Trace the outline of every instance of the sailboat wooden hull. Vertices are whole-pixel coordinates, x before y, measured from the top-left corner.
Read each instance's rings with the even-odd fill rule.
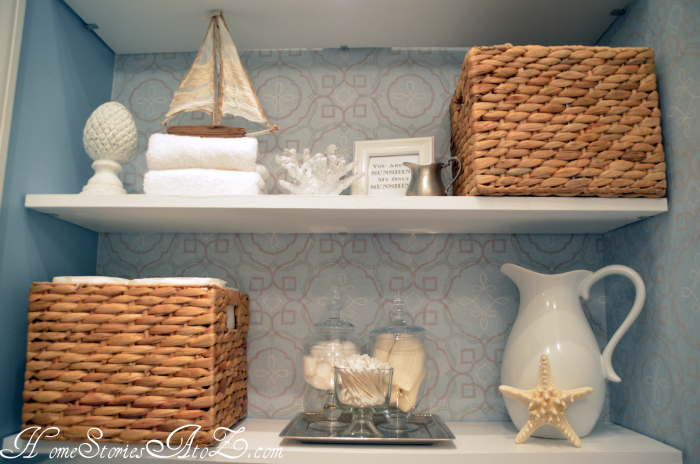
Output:
[[[231,138],[237,138],[246,136],[246,131],[244,128],[221,125],[184,125],[182,126],[167,126],[167,133],[173,135],[200,137]]]

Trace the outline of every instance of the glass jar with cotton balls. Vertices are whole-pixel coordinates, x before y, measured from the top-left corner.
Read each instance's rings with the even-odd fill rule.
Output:
[[[122,171],[122,164],[127,163],[137,151],[138,143],[137,129],[134,119],[125,106],[118,102],[107,102],[98,107],[87,120],[83,134],[83,141],[84,147],[90,158],[94,160],[92,166],[95,171],[94,175],[83,188],[81,194],[127,194],[118,176]]]

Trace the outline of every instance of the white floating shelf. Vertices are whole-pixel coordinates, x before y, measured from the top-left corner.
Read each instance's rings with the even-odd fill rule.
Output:
[[[100,443],[99,448],[82,444],[83,458],[77,450],[70,462],[90,464],[101,459],[89,458],[97,452],[107,457],[113,448],[125,448],[135,456],[142,455],[140,459],[103,459],[104,462],[137,462],[141,464],[162,464],[166,462],[230,462],[264,464],[329,464],[384,464],[388,462],[407,464],[423,464],[434,462],[445,464],[462,464],[466,463],[497,464],[682,464],[682,455],[679,450],[637,433],[609,423],[598,423],[590,435],[581,440],[581,448],[575,448],[566,440],[531,438],[519,446],[514,443],[517,432],[512,423],[471,423],[459,422],[446,424],[457,438],[452,441],[420,446],[412,445],[371,446],[332,444],[308,444],[280,438],[279,434],[287,424],[287,420],[246,419],[232,427],[233,431],[245,428],[227,443],[223,442],[208,449],[218,455],[199,459],[202,449],[198,449],[197,459],[192,457],[193,446],[189,457],[185,457],[185,450],[166,449],[159,451],[157,446],[150,448],[160,456],[172,456],[170,460],[150,456],[143,445],[125,445]],[[40,441],[33,450],[42,455],[59,448],[64,456],[79,447],[80,443]],[[28,442],[13,435],[3,439],[3,450],[24,449]]]
[[[197,51],[200,47],[208,25],[204,17],[215,8],[223,11],[234,42],[239,50],[276,49],[359,47],[464,47],[502,43],[551,45],[560,44],[594,45],[616,17],[610,12],[625,8],[630,0],[535,0],[525,1],[503,0],[355,0],[349,1],[327,0],[196,0],[66,0],[67,4],[87,23],[96,26],[95,33],[117,54]]]
[[[255,196],[187,196],[125,195],[26,195],[26,207],[97,232],[126,233],[429,233],[526,233],[535,234],[566,233],[601,233],[668,211],[667,199],[628,198],[504,197],[417,197],[260,195]]]

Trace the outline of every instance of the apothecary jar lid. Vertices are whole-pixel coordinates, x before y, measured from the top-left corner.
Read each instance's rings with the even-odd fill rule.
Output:
[[[426,330],[420,326],[409,325],[407,321],[408,316],[406,310],[406,306],[404,301],[398,293],[394,299],[392,308],[390,312],[390,325],[378,328],[369,333],[370,344],[383,334],[392,334],[397,340],[400,335],[402,339],[410,337],[419,339],[424,341],[426,338]]]

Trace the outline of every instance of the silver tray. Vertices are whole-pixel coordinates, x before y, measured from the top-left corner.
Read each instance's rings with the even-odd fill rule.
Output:
[[[454,435],[438,416],[428,415],[414,415],[409,422],[419,426],[418,430],[414,432],[389,434],[388,432],[381,432],[386,436],[382,438],[361,438],[340,436],[338,432],[334,433],[314,430],[310,426],[312,422],[327,420],[322,413],[299,413],[282,431],[279,436],[308,443],[335,443],[400,445],[409,444],[431,444],[455,439]],[[386,421],[383,415],[375,414],[373,418],[373,424],[379,424]],[[339,420],[348,423],[352,422],[350,413],[344,413]]]

